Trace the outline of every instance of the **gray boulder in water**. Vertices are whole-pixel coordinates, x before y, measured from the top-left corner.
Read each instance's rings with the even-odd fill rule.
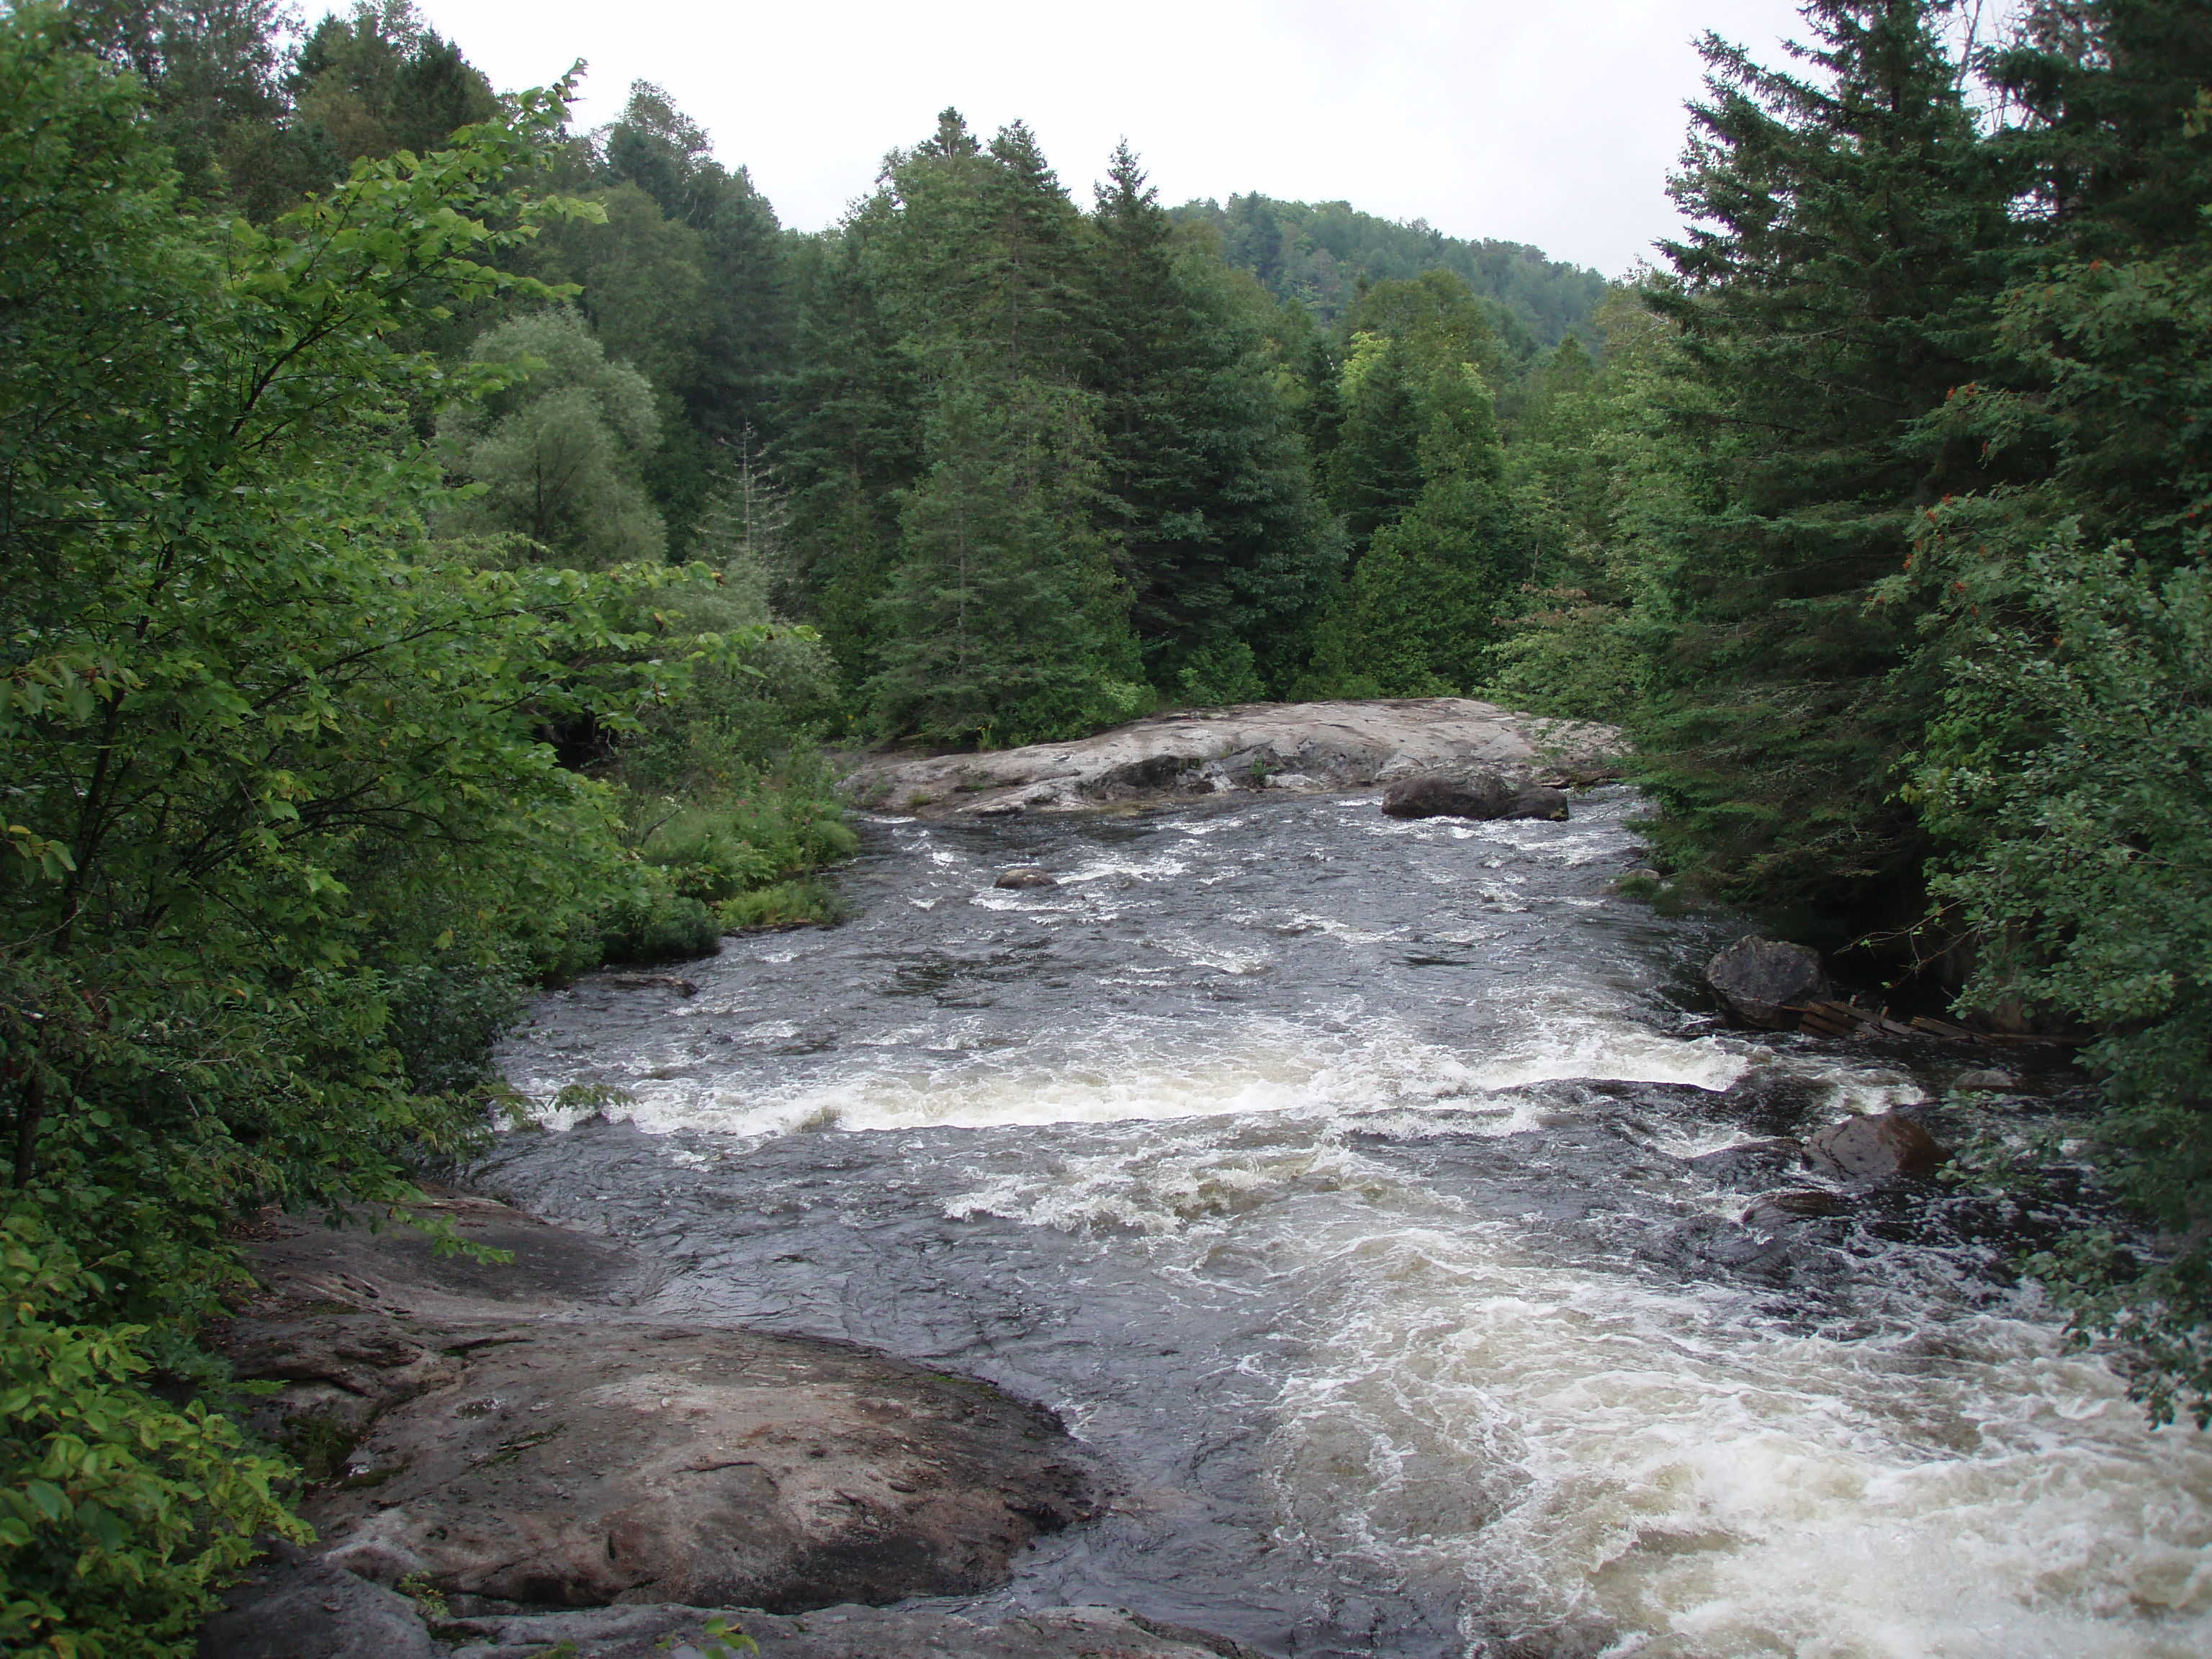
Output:
[[[1540,786],[1518,785],[1495,773],[1479,772],[1458,774],[1425,774],[1399,779],[1387,788],[1381,808],[1386,816],[1408,820],[1447,816],[1484,821],[1507,819],[1565,820],[1569,816],[1568,799],[1562,790]]]
[[[1951,1156],[1922,1125],[1909,1116],[1895,1112],[1855,1116],[1822,1130],[1808,1142],[1807,1159],[1816,1170],[1850,1179],[1873,1182],[1930,1175]]]
[[[1802,945],[1747,936],[1712,958],[1706,970],[1707,982],[1738,1015],[1753,1024],[1775,1030],[1796,1024],[1798,1012],[1805,1005],[1826,1000],[1832,994],[1818,952]]]
[[[1057,886],[1057,880],[1048,871],[1034,866],[1024,866],[1006,870],[994,879],[994,886],[998,889],[1014,890],[1045,889]]]

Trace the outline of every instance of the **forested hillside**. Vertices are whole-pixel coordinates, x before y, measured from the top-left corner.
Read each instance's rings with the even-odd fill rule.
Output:
[[[1173,210],[1177,220],[1209,224],[1221,235],[1223,256],[1237,269],[1251,271],[1273,296],[1304,302],[1326,326],[1339,324],[1364,287],[1381,281],[1412,279],[1432,270],[1450,272],[1494,307],[1516,345],[1549,349],[1571,332],[1585,335],[1609,285],[1599,273],[1551,259],[1537,247],[1488,239],[1472,240],[1448,236],[1419,220],[1400,223],[1357,210],[1345,201],[1315,204],[1279,200],[1255,193],[1230,196],[1225,208],[1212,198],[1187,203]]]
[[[496,90],[404,0],[378,0],[292,33],[270,0],[80,0],[0,18],[0,1084],[13,1182],[4,1221],[0,1645],[86,1656],[183,1651],[211,1583],[282,1520],[280,1462],[246,1451],[196,1335],[231,1270],[226,1230],[258,1206],[388,1205],[480,1136],[502,1103],[488,1045],[529,989],[601,962],[697,954],[725,928],[829,915],[807,873],[852,845],[827,794],[824,743],[999,746],[1081,734],[1158,708],[1259,699],[1464,694],[1628,726],[1674,889],[1767,907],[1910,997],[1956,999],[1961,1018],[2079,1034],[2106,1106],[2088,1145],[2163,1244],[2137,1254],[2100,1235],[2034,1265],[2093,1334],[2130,1342],[2154,1412],[2212,1406],[2212,596],[2204,567],[2212,485],[2212,16],[2197,0],[2045,0],[1965,62],[1944,0],[1814,0],[1798,58],[1765,65],[1717,38],[1676,192],[1689,227],[1632,289],[1516,248],[1259,196],[1167,210],[1135,154],[1049,159],[1021,123],[981,135],[948,109],[833,229],[799,234],[664,92],[641,82],[611,124],[579,131],[561,89]]]

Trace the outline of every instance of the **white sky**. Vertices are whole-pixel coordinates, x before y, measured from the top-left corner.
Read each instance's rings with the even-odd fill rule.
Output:
[[[549,82],[580,57],[590,63],[579,120],[594,125],[616,112],[633,78],[655,81],[711,133],[725,165],[745,165],[787,224],[818,229],[871,187],[883,152],[926,137],[940,107],[957,105],[980,133],[1024,118],[1080,203],[1116,139],[1127,135],[1167,203],[1251,191],[1298,200],[1341,199],[1385,218],[1423,217],[1449,234],[1516,240],[1619,276],[1676,225],[1663,184],[1685,136],[1683,105],[1701,86],[1694,40],[1709,27],[1772,60],[1782,36],[1799,33],[1794,0],[1130,0],[1079,8],[1047,0],[942,0],[933,6],[871,0],[747,6],[688,0],[417,0],[422,14],[503,88]]]

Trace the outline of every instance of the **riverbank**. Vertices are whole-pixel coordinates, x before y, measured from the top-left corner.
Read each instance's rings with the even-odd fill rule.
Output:
[[[1091,1517],[1110,1491],[1103,1473],[1053,1415],[978,1381],[844,1344],[643,1315],[659,1274],[638,1252],[555,1226],[483,1197],[441,1191],[421,1214],[468,1244],[512,1257],[497,1264],[447,1252],[421,1226],[328,1229],[271,1215],[246,1248],[258,1287],[224,1336],[239,1376],[274,1384],[256,1425],[292,1448],[317,1480],[298,1507],[320,1541],[268,1561],[204,1632],[205,1659],[307,1659],[372,1650],[392,1656],[538,1654],[566,1639],[587,1654],[663,1653],[720,1620],[791,1659],[916,1649],[962,1627],[962,1652],[1051,1659],[1103,1638],[1147,1659],[1230,1651],[1097,1609],[1064,1611],[1004,1632],[934,1611],[910,1614],[850,1607],[993,1589],[1031,1540]],[[828,1626],[799,1617],[843,1607]]]

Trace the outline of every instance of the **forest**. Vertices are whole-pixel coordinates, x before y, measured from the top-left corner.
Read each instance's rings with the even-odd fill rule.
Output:
[[[2087,1233],[2028,1263],[2088,1340],[2124,1342],[2154,1418],[2212,1416],[2212,15],[2197,0],[2034,0],[1994,40],[1944,0],[1811,0],[1795,58],[1766,64],[1715,36],[1674,193],[1689,228],[1620,283],[1519,248],[1257,194],[1166,207],[1126,144],[1074,189],[1019,122],[984,136],[947,109],[832,229],[797,232],[662,90],[641,82],[609,125],[580,131],[560,87],[498,90],[406,0],[368,0],[305,27],[270,0],[74,0],[0,16],[0,1082],[10,1188],[0,1224],[0,1646],[65,1656],[185,1651],[216,1585],[288,1518],[284,1457],[250,1441],[202,1333],[236,1279],[234,1228],[259,1208],[397,1211],[512,1109],[489,1049],[532,990],[602,963],[700,955],[726,929],[834,918],[818,870],[848,853],[830,751],[865,743],[990,748],[1079,735],[1167,707],[1457,694],[1628,728],[1663,890],[1771,914],[1919,1007],[2077,1039],[2100,1105],[2069,1143],[1989,1148],[1978,1178],[2023,1184],[2086,1159],[2139,1231]]]

